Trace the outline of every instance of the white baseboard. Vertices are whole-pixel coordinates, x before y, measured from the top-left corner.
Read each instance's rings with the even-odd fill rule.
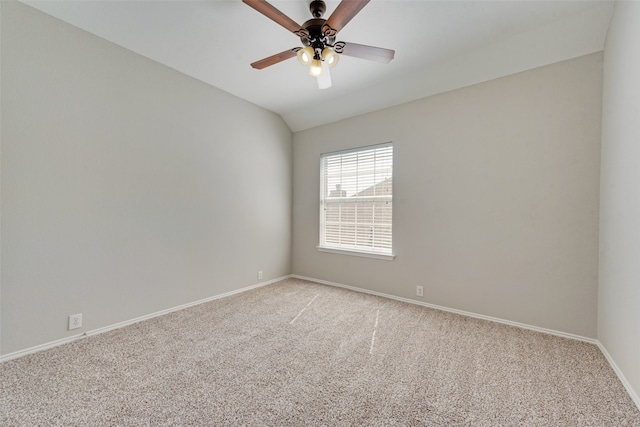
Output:
[[[0,356],[0,363],[38,352],[72,342],[81,339],[99,334],[123,327],[170,313],[204,303],[261,287],[286,279],[291,276],[287,275],[274,279],[228,292],[181,305],[128,320],[68,337],[46,343]]]
[[[302,276],[293,274],[291,277],[315,282],[319,283],[374,295],[435,309],[438,310],[462,315],[517,327],[530,330],[586,342],[594,344],[599,344],[596,339],[540,327],[484,315],[423,302],[365,289],[328,281]]]
[[[87,335],[83,333],[81,334],[75,335],[49,342],[25,349],[21,350],[15,352],[0,356],[0,363],[7,361],[38,352],[52,348],[62,345],[84,338]]]
[[[333,282],[292,274],[290,277],[342,288],[383,297],[448,312],[508,325],[530,330],[594,344],[599,348],[625,388],[631,399],[640,411],[640,398],[606,349],[599,340],[554,330],[539,327],[474,313],[445,307],[413,300],[396,296]]]
[[[620,369],[617,365],[612,357],[608,352],[601,342],[598,341],[597,344],[599,348],[620,380],[625,388],[630,397],[633,401],[640,411],[640,397],[632,387]]]

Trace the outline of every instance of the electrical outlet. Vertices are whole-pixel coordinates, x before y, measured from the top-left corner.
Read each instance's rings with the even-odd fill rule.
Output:
[[[74,314],[69,316],[68,323],[68,329],[71,330],[77,329],[82,327],[82,313],[78,313],[80,314]]]
[[[257,275],[258,276],[258,280],[262,280],[263,278],[263,272],[264,271],[260,270]]]
[[[416,289],[416,295],[420,297],[423,297],[423,286],[417,286]]]

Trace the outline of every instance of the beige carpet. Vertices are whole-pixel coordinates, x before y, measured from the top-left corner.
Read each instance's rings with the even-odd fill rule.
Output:
[[[182,426],[266,425],[275,426],[349,426],[640,426],[640,414],[600,351],[593,345],[300,280],[290,279],[281,282],[0,364],[0,426]]]

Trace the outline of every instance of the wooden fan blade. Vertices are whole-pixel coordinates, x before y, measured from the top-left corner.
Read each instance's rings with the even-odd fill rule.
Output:
[[[270,19],[297,35],[299,35],[300,30],[304,31],[301,26],[294,21],[269,3],[265,0],[241,0],[246,4]]]
[[[343,0],[337,7],[326,22],[327,25],[333,29],[337,33],[371,0]]]
[[[378,62],[383,63],[389,63],[394,58],[395,52],[394,50],[359,44],[346,42],[338,42],[345,45],[339,51],[337,47],[335,52],[345,55]]]
[[[296,56],[297,48],[293,48],[279,53],[263,59],[255,62],[250,65],[256,69],[263,69],[267,67]]]

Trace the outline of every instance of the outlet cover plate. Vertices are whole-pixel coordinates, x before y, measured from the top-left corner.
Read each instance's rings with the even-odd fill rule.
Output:
[[[71,330],[78,329],[82,327],[82,313],[78,313],[80,314],[73,314],[69,316],[68,323],[68,329]]]

